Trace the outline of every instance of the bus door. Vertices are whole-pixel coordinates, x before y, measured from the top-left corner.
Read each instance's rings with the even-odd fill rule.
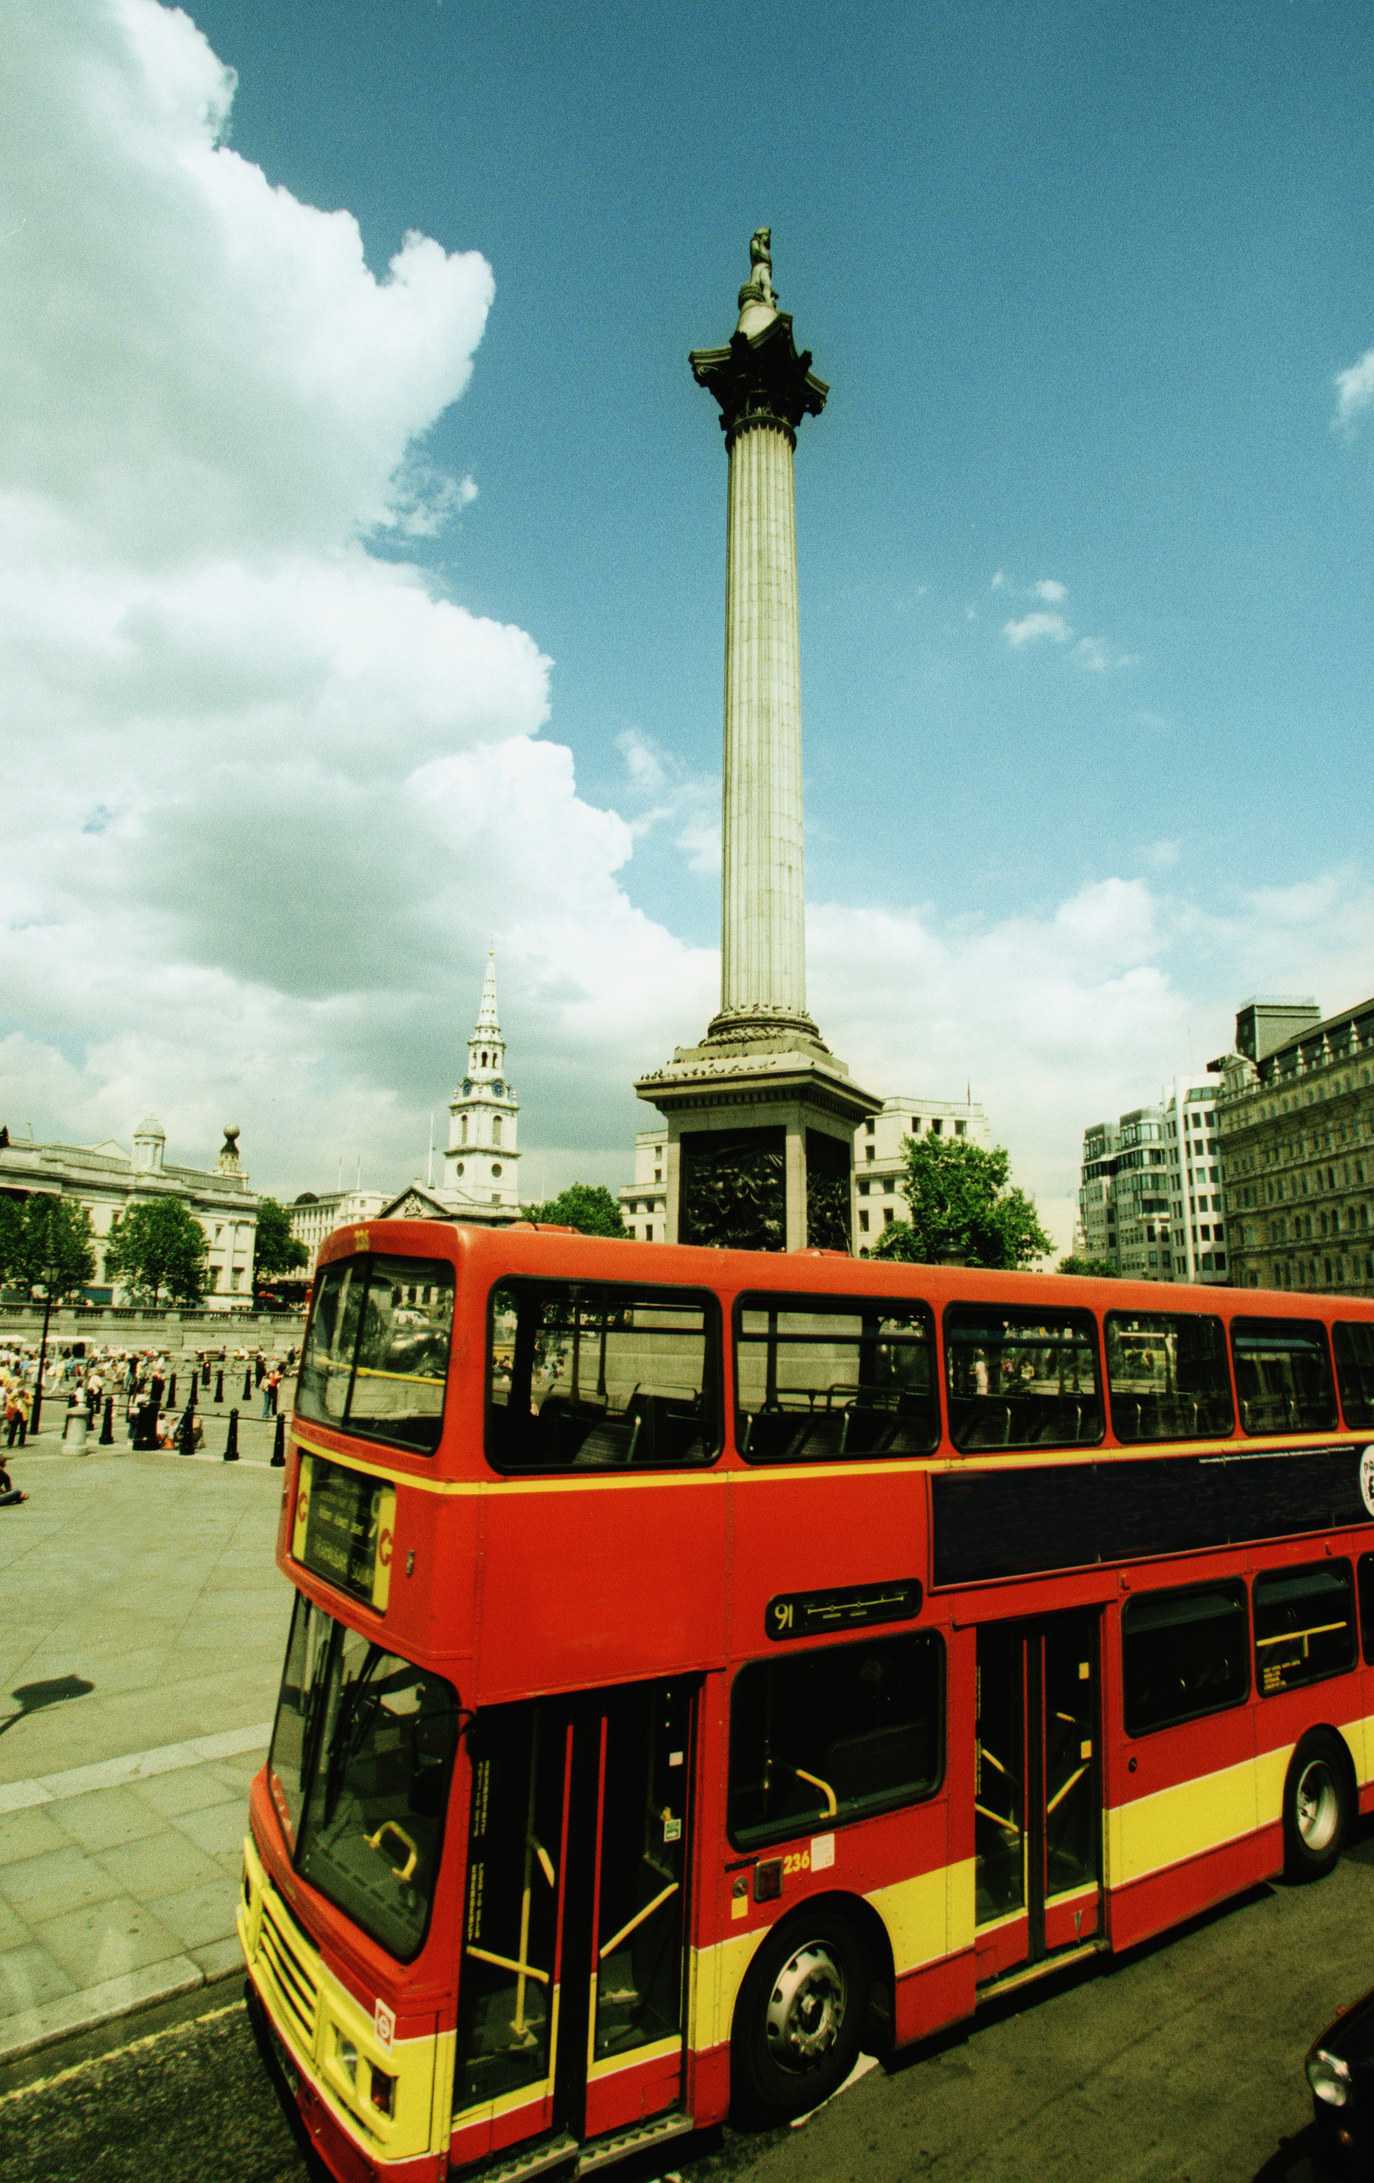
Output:
[[[975,1766],[975,1862],[977,1979],[982,1984],[1096,1937],[1102,1927],[1102,1847],[1098,1609],[1072,1611],[1025,1622],[983,1625],[977,1631],[977,1716]]]
[[[686,1993],[686,1915],[694,1686],[681,1680],[486,1709],[468,1733],[472,1788],[452,2126],[464,2139],[459,2158],[478,2157],[467,2141],[470,2125],[489,2123],[485,2144],[493,2151],[539,2135],[579,2145],[674,2110],[681,2102]]]

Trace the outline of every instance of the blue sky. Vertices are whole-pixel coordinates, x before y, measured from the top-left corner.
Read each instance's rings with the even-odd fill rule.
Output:
[[[0,1012],[13,1127],[120,1135],[152,1103],[191,1155],[233,1102],[259,1180],[318,1188],[341,1150],[399,1186],[448,1087],[494,930],[532,1184],[621,1177],[638,1114],[626,1082],[702,1030],[715,976],[725,463],[711,402],[691,383],[686,350],[727,337],[751,229],[772,223],[775,283],[833,396],[797,451],[813,1006],[833,1044],[876,1089],[950,1097],[968,1079],[1066,1243],[1081,1129],[1229,1045],[1233,1008],[1253,990],[1311,990],[1331,1009],[1369,990],[1370,399],[1374,398],[1374,17],[1356,5],[475,7],[452,0],[202,0],[189,23],[146,0],[74,0],[62,23],[23,0],[17,88],[69,145],[68,175],[32,139],[0,154],[0,272],[17,312],[89,290],[78,385],[91,428],[81,476],[37,457],[53,373],[0,483],[58,532],[105,475],[215,475],[241,515],[198,519],[195,489],[167,485],[138,551],[105,526],[51,560],[51,595],[74,605],[97,585],[159,694],[130,699],[128,664],[92,666],[81,750],[105,861],[78,884],[45,800],[42,865],[11,881]],[[337,765],[298,693],[350,615],[328,591],[343,573],[377,650]],[[374,700],[395,645],[398,719],[430,645],[458,645],[463,704],[425,731],[388,729]],[[34,795],[73,700],[54,614],[40,679],[11,693],[34,732]],[[76,969],[112,918],[140,970],[112,1015]],[[125,231],[88,220],[96,75],[108,134],[100,190],[128,188]],[[387,841],[412,841],[448,796],[447,832],[402,902]],[[211,664],[216,642],[276,681],[228,706]],[[176,704],[149,617],[151,592],[179,636]],[[33,662],[33,578],[18,576],[8,615]],[[196,1021],[197,1067],[165,1033],[169,1005]],[[134,355],[160,398],[122,410]],[[168,736],[159,804],[138,760]],[[263,380],[235,431],[224,387]],[[267,836],[309,876],[293,898]],[[298,448],[317,473],[273,497]],[[339,365],[317,422],[307,397]]]

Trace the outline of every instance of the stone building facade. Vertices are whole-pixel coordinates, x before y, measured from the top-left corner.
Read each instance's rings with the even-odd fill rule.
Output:
[[[394,1193],[357,1189],[317,1195],[307,1192],[298,1197],[289,1208],[290,1229],[293,1239],[302,1244],[308,1253],[306,1266],[294,1277],[307,1281],[312,1280],[322,1243],[336,1228],[378,1217],[383,1207]]]
[[[1232,1279],[1240,1287],[1311,1290],[1374,1295],[1374,999],[1322,1020],[1316,1001],[1252,1000],[1238,1012],[1236,1050],[1211,1065],[1221,1076],[1219,1113],[1222,1166],[1231,1207]]]
[[[170,1196],[179,1200],[202,1226],[208,1243],[206,1309],[225,1311],[252,1307],[252,1272],[258,1204],[239,1157],[236,1127],[226,1126],[223,1146],[213,1169],[202,1170],[166,1162],[166,1133],[151,1115],[133,1132],[132,1155],[113,1139],[91,1148],[60,1143],[8,1145],[0,1149],[0,1195],[52,1194],[77,1200],[91,1213],[97,1262],[95,1277],[85,1294],[93,1303],[123,1305],[129,1300],[115,1279],[105,1274],[104,1255],[114,1218],[133,1204]]]
[[[853,1252],[865,1257],[885,1227],[910,1219],[910,1210],[904,1191],[903,1141],[906,1137],[939,1136],[968,1140],[983,1149],[991,1149],[991,1131],[980,1103],[924,1100],[900,1095],[885,1099],[881,1110],[861,1123],[855,1133],[854,1160]]]

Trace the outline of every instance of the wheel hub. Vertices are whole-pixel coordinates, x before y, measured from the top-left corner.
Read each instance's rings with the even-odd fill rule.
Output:
[[[1329,1846],[1336,1829],[1339,1807],[1337,1787],[1330,1767],[1324,1760],[1316,1759],[1306,1766],[1298,1782],[1295,1801],[1298,1830],[1304,1845],[1313,1852],[1320,1853]]]
[[[814,1942],[797,1950],[780,1972],[770,1997],[766,2022],[766,2035],[770,2054],[779,2067],[797,2073],[813,2071],[822,2065],[839,2037],[846,2009],[846,1986],[843,1971],[825,1946]]]

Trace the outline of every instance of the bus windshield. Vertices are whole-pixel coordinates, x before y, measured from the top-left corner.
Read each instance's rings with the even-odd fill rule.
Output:
[[[442,1261],[364,1255],[327,1264],[317,1280],[296,1395],[296,1414],[348,1432],[426,1454],[433,1453],[440,1440],[454,1304],[454,1268]]]
[[[387,1652],[298,1595],[295,1605],[269,1763],[269,1782],[297,1872],[402,1962],[412,1960],[425,1938],[441,1850],[444,1818],[457,1738],[458,1700],[450,1683]]]

